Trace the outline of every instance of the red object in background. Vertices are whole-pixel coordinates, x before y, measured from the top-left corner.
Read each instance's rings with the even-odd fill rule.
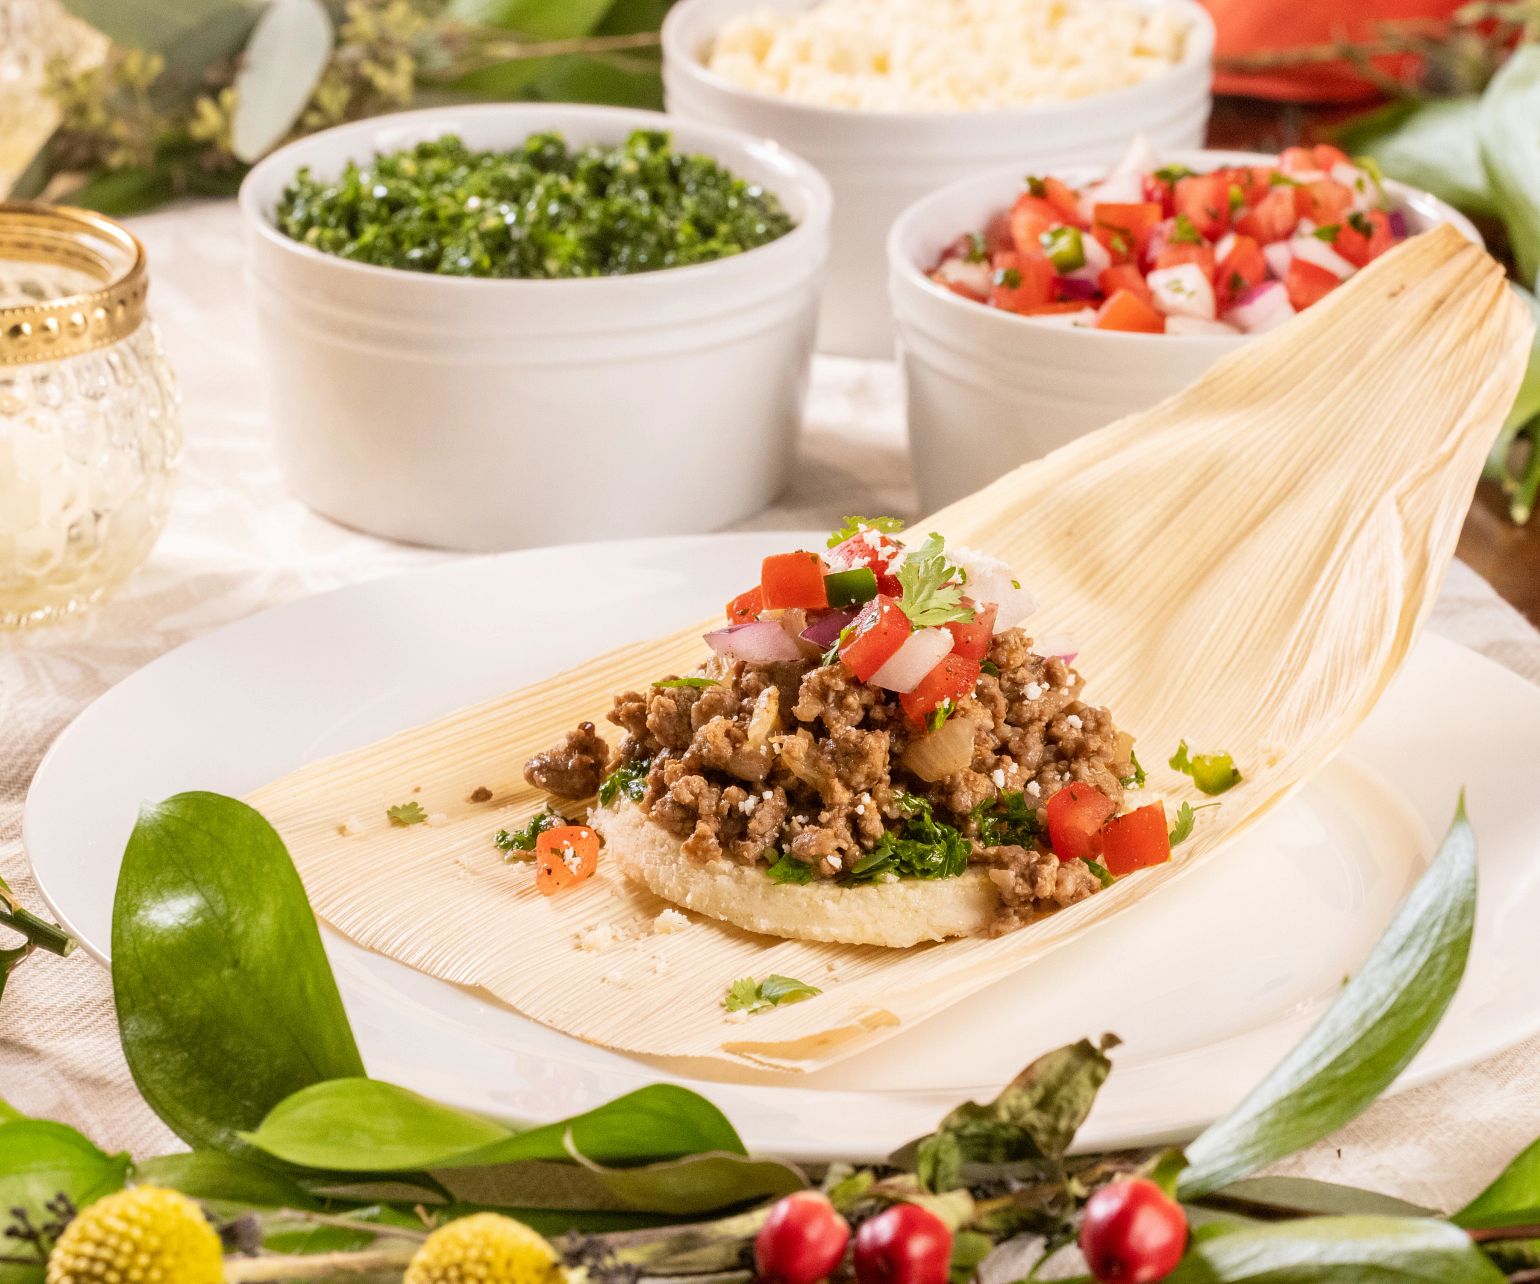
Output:
[[[1218,27],[1215,57],[1221,64],[1225,58],[1342,42],[1367,43],[1375,39],[1378,23],[1412,20],[1446,21],[1461,5],[1464,0],[1360,0],[1348,7],[1339,0],[1202,0]],[[1382,97],[1380,91],[1347,62],[1331,62],[1245,74],[1216,67],[1215,92],[1302,102],[1362,102]],[[1403,54],[1374,59],[1375,67],[1401,79],[1415,72],[1415,59]]]

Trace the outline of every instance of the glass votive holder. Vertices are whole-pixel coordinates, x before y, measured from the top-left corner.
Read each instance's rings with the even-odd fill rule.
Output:
[[[143,247],[128,231],[104,216],[81,210],[23,202],[0,202],[0,627],[13,629],[50,620],[84,609],[126,578],[147,556],[165,522],[181,448],[176,384],[145,306],[149,280]]]

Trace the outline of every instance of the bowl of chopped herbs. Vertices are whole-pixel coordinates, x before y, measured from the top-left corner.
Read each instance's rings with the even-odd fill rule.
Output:
[[[405,541],[478,550],[712,529],[762,509],[785,484],[798,430],[827,250],[830,195],[817,171],[771,142],[650,112],[603,107],[497,104],[416,111],[327,130],[278,150],[253,170],[240,192],[276,448],[294,490],[315,509],[346,524]]]

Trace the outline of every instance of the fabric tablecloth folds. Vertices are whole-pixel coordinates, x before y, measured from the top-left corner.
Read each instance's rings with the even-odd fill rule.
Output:
[[[343,584],[445,560],[453,554],[395,545],[340,528],[314,515],[287,494],[270,458],[261,412],[261,372],[241,270],[241,241],[233,204],[176,210],[137,221],[153,265],[152,305],[184,389],[187,450],[171,523],[150,561],[117,596],[77,622],[0,642],[0,873],[28,904],[38,902],[19,838],[26,787],[48,744],[87,703],[149,660],[194,636],[267,607]],[[1433,1084],[1381,1101],[1346,1129],[1277,1170],[1373,1187],[1429,1206],[1453,1207],[1470,1197],[1540,1131],[1540,1038]],[[0,1096],[25,1113],[68,1121],[105,1146],[147,1156],[179,1145],[139,1098],[119,1050],[108,976],[79,952],[67,961],[39,954],[17,971],[0,1004]],[[745,526],[762,529],[819,527],[851,511],[914,516],[916,502],[905,452],[897,375],[888,364],[819,359],[795,481],[787,496]],[[1467,567],[1454,566],[1430,627],[1540,683],[1540,636]]]

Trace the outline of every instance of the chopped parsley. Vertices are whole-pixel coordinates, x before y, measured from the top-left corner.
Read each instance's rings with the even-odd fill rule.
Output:
[[[762,982],[756,982],[753,977],[740,978],[729,985],[723,1004],[729,1012],[742,1011],[752,1012],[804,1000],[822,993],[821,989],[796,979],[778,975],[770,975]]]
[[[887,830],[875,846],[852,864],[844,884],[867,884],[893,875],[899,878],[935,879],[955,877],[965,872],[972,845],[958,830],[934,818],[930,804],[918,796],[895,790],[894,801],[906,818],[898,828]]]
[[[1231,291],[1237,294],[1244,292],[1247,287],[1247,283],[1244,277],[1238,271],[1233,271],[1230,275],[1228,284]]]
[[[1191,755],[1184,739],[1168,763],[1172,769],[1190,776],[1200,791],[1211,796],[1223,793],[1242,780],[1242,776],[1229,753]]]
[[[896,575],[902,590],[899,605],[915,628],[936,626],[951,622],[970,622],[974,617],[973,609],[962,605],[965,572],[948,562],[943,550],[943,538],[932,532],[923,544],[909,551],[897,568]]]
[[[827,547],[832,548],[867,530],[875,531],[886,534],[893,534],[903,530],[905,523],[900,519],[889,516],[866,517],[853,515],[843,517],[841,526],[833,531],[826,542]]]
[[[823,653],[820,659],[820,665],[826,665],[833,664],[838,660],[840,651],[854,631],[854,624],[849,624],[844,627],[835,641],[827,651]]]
[[[400,827],[404,827],[426,822],[427,815],[418,802],[413,801],[397,805],[387,808],[386,814],[391,824]]]
[[[564,816],[548,808],[530,819],[524,827],[513,830],[499,829],[493,839],[495,846],[505,854],[505,859],[518,859],[520,853],[533,853],[539,835],[547,830],[567,825],[571,822]]]
[[[965,256],[965,261],[969,263],[978,263],[986,261],[988,257],[987,243],[984,236],[977,232],[969,232],[968,237],[968,250]]]
[[[1017,268],[1012,267],[998,268],[993,276],[994,284],[1003,286],[1009,289],[1019,288],[1022,280],[1020,272]]]
[[[1350,227],[1359,234],[1367,238],[1372,237],[1375,230],[1372,222],[1363,211],[1354,211],[1348,214],[1347,220]]]
[[[1167,184],[1173,185],[1182,178],[1190,176],[1195,172],[1188,167],[1177,163],[1154,170],[1154,177]]]
[[[1245,206],[1245,193],[1239,185],[1231,184],[1228,189],[1228,206],[1231,214]]]
[[[975,806],[970,813],[980,845],[989,847],[1002,846],[1029,847],[1040,837],[1041,829],[1035,808],[1027,804],[1023,792],[1018,790],[1004,792]]]
[[[1326,224],[1314,229],[1311,235],[1315,238],[1331,244],[1336,243],[1340,229],[1340,224]]]
[[[1297,188],[1304,185],[1298,180],[1277,170],[1269,174],[1269,185],[1275,187],[1284,186]]]
[[[1201,244],[1203,239],[1188,215],[1180,212],[1176,216],[1173,229],[1169,237],[1170,243]]]
[[[1126,788],[1141,788],[1146,784],[1147,774],[1139,762],[1135,751],[1130,749],[1130,762],[1134,772],[1128,777],[1122,779],[1121,784]]]
[[[1034,197],[1042,198],[1046,196],[1046,183],[1043,178],[1033,175],[1027,175],[1024,180],[1024,185],[1027,192]]]
[[[1179,806],[1175,824],[1169,834],[1169,840],[1173,847],[1184,841],[1191,835],[1194,825],[1196,811],[1221,805],[1217,803],[1204,804],[1195,808],[1185,801]]]
[[[699,689],[720,684],[717,679],[694,676],[689,677],[675,677],[652,682],[652,687],[658,689],[671,689],[678,688]]]
[[[941,702],[930,714],[927,719],[927,727],[930,732],[939,731],[946,723],[956,709],[956,701],[949,696]]]
[[[634,802],[639,802],[645,794],[647,777],[651,764],[651,759],[641,759],[622,764],[603,780],[599,788],[597,797],[600,805],[609,806],[620,796]]]
[[[814,875],[813,866],[787,853],[781,853],[775,861],[767,868],[767,875],[774,882],[779,884],[802,885],[809,883]]]
[[[999,667],[992,660],[986,659],[981,662],[981,673],[993,676],[998,677],[1000,673]]]

